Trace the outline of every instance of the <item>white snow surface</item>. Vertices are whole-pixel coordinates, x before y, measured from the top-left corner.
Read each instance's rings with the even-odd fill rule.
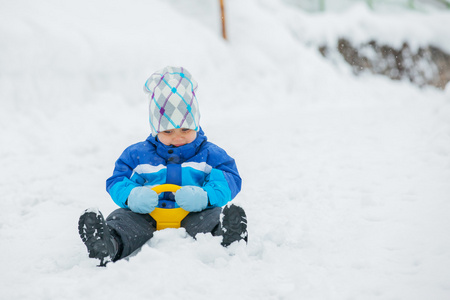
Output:
[[[0,191],[2,207],[0,214],[0,299],[418,299],[450,300],[450,87],[443,91],[432,88],[420,89],[405,81],[397,82],[369,74],[355,78],[344,64],[334,65],[320,56],[317,48],[324,40],[333,43],[344,34],[356,41],[375,39],[395,43],[407,41],[414,45],[432,44],[450,50],[450,12],[372,12],[360,5],[341,13],[309,14],[275,0],[225,1],[228,41],[221,40],[218,1],[196,0],[163,0],[33,1],[0,1]],[[236,159],[243,181],[243,189],[233,202],[242,205],[248,214],[249,243],[220,247],[220,239],[205,233],[194,240],[182,228],[161,231],[134,257],[100,268],[96,267],[97,261],[89,258],[76,230],[80,213],[88,207],[98,207],[106,217],[116,206],[105,191],[105,181],[112,173],[115,161],[127,146],[145,139],[150,133],[146,97],[141,88],[149,75],[167,65],[185,66],[199,82],[198,97],[202,114],[201,124],[208,137]]]

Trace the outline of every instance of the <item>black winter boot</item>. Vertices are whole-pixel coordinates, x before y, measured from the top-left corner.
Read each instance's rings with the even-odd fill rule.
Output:
[[[247,224],[247,219],[246,215],[244,211],[241,207],[232,204],[224,207],[222,211],[221,220],[221,234],[223,237],[222,245],[226,247],[233,243],[233,242],[243,240],[248,241]]]
[[[79,235],[86,246],[90,257],[100,259],[100,266],[106,266],[107,262],[113,261],[118,251],[118,243],[110,233],[110,231],[100,211],[93,209],[86,209],[79,219],[78,226]]]

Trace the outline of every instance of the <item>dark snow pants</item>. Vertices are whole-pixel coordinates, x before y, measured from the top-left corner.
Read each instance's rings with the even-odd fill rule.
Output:
[[[112,233],[118,243],[119,249],[114,261],[127,257],[146,243],[153,235],[156,230],[156,221],[148,214],[139,214],[123,208],[119,208],[111,213],[107,218],[106,222]],[[221,207],[217,207],[198,212],[191,212],[181,221],[181,227],[185,228],[187,233],[193,237],[200,233],[211,233],[214,235],[218,235],[220,231],[220,219]]]

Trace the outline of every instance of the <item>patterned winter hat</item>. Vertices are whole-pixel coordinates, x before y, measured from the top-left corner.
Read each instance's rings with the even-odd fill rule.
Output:
[[[185,69],[181,67],[172,67],[168,66],[152,74],[146,82],[144,86],[144,91],[149,94],[150,101],[149,108],[149,118],[153,137],[156,136],[159,132],[178,128],[186,128],[198,131],[200,115],[198,104],[195,92],[197,88],[197,82],[193,79],[191,74]]]

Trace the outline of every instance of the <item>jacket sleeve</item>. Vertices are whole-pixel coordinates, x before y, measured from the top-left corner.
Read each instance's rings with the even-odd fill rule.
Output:
[[[214,207],[223,206],[233,199],[240,192],[242,181],[240,176],[234,159],[227,155],[225,151],[217,147],[219,149],[213,158],[214,166],[209,174],[206,178],[203,188],[207,193],[210,205]]]
[[[128,150],[125,150],[124,152],[116,162],[113,174],[106,182],[106,187],[107,191],[110,195],[114,202],[119,206],[123,208],[129,208],[126,204],[127,199],[130,193],[133,188],[139,186],[137,182],[130,180],[131,176],[133,175],[134,163]]]

